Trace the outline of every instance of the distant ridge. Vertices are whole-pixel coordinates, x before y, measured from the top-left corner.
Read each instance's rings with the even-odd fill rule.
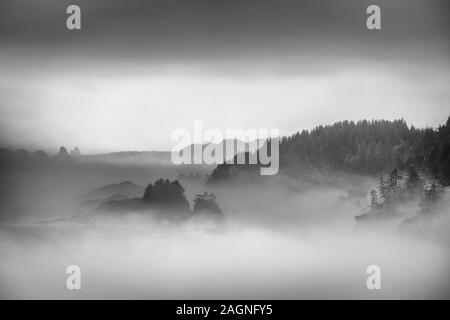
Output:
[[[142,197],[143,193],[144,195],[145,188],[130,181],[124,181],[118,183],[106,185],[88,192],[82,195],[78,196],[75,200],[80,203],[84,203],[88,201],[102,200],[110,198],[116,195],[121,195],[130,198]]]
[[[138,165],[161,164],[171,164],[171,152],[167,151],[122,151],[120,152],[115,152],[102,154],[84,155],[79,156],[79,160],[116,164],[131,164]]]

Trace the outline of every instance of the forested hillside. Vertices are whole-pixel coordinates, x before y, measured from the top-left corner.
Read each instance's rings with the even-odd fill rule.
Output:
[[[280,171],[293,176],[302,176],[315,169],[325,169],[369,175],[377,175],[384,173],[391,172],[393,168],[405,169],[412,165],[425,173],[435,178],[444,185],[448,185],[450,181],[450,116],[445,125],[440,125],[437,129],[427,128],[416,128],[408,125],[403,119],[392,121],[383,120],[344,121],[325,126],[319,126],[310,131],[304,130],[288,137],[283,137],[280,142]],[[228,180],[242,173],[256,174],[260,171],[254,170],[256,166],[227,164],[222,164],[217,167],[211,176],[210,182],[213,183]]]

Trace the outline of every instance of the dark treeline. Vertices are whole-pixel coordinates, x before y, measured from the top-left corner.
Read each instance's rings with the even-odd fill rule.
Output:
[[[389,172],[394,168],[405,170],[414,165],[417,169],[438,180],[442,184],[447,186],[450,182],[450,116],[445,125],[441,125],[436,129],[429,128],[421,129],[410,126],[403,120],[388,121],[384,120],[343,121],[330,125],[317,127],[311,131],[305,130],[288,137],[283,137],[280,142],[280,171],[293,176],[305,174],[312,169],[327,169],[367,175],[377,175]],[[219,166],[211,176],[218,181],[223,177],[229,178],[239,171],[258,172],[245,166],[223,164]]]
[[[154,216],[174,221],[181,218],[185,219],[193,215],[196,216],[201,215],[214,218],[223,219],[224,215],[216,202],[216,195],[213,193],[205,192],[202,194],[197,194],[194,203],[193,211],[190,210],[189,204],[185,196],[185,189],[177,180],[173,181],[160,178],[154,184],[150,183],[146,188],[144,194],[141,198],[131,198],[116,200],[107,200],[100,204],[92,213],[115,213],[124,214],[132,212],[149,213],[155,213],[160,215]],[[81,216],[76,216],[75,219],[80,219],[90,218],[83,215]]]
[[[327,168],[363,174],[379,174],[385,172],[389,172],[394,168],[405,169],[412,165],[419,169],[427,171],[442,183],[448,185],[450,178],[450,116],[446,124],[440,126],[435,130],[431,128],[419,129],[412,126],[408,127],[404,120],[387,121],[383,120],[374,120],[370,121],[364,120],[356,122],[350,121],[339,122],[328,126],[320,126],[310,131],[305,130],[290,137],[282,138],[280,146],[280,162],[282,166],[295,168],[297,163],[305,164],[317,168]]]

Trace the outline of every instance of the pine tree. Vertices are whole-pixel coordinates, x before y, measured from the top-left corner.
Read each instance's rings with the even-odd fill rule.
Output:
[[[397,191],[401,189],[400,181],[402,178],[402,177],[398,168],[396,168],[391,172],[390,181],[390,189],[391,193],[395,193]]]
[[[379,208],[377,193],[377,191],[373,189],[370,192],[370,205],[372,209],[375,209]]]
[[[423,183],[421,178],[414,165],[410,165],[408,175],[406,182],[406,189],[409,193],[414,194],[415,194],[420,191],[421,191]]]
[[[389,203],[390,199],[390,190],[389,186],[387,186],[383,178],[383,176],[382,174],[379,178],[378,189],[378,191],[382,198],[384,202],[384,205],[386,205]]]
[[[439,210],[439,203],[443,196],[445,191],[437,182],[433,182],[426,188],[425,188],[421,201],[419,205],[421,214],[428,214],[437,211],[438,208]]]

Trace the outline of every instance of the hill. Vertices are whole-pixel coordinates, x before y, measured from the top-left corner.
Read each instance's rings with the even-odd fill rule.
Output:
[[[329,170],[373,176],[382,173],[389,172],[394,168],[405,169],[412,165],[446,185],[450,184],[450,116],[446,123],[435,129],[429,128],[422,129],[407,125],[403,119],[394,121],[380,120],[344,121],[325,126],[319,126],[310,131],[304,130],[288,137],[281,138],[279,147],[280,167],[280,173],[297,178],[309,178],[316,170]],[[244,176],[255,177],[259,172],[256,165],[220,164],[211,175],[208,184],[214,184],[232,180]]]
[[[119,183],[106,185],[88,192],[82,195],[78,196],[75,200],[81,203],[85,203],[90,201],[103,200],[108,199],[116,195],[121,195],[130,198],[141,197],[144,193],[145,188],[134,183],[130,181],[124,181]]]

